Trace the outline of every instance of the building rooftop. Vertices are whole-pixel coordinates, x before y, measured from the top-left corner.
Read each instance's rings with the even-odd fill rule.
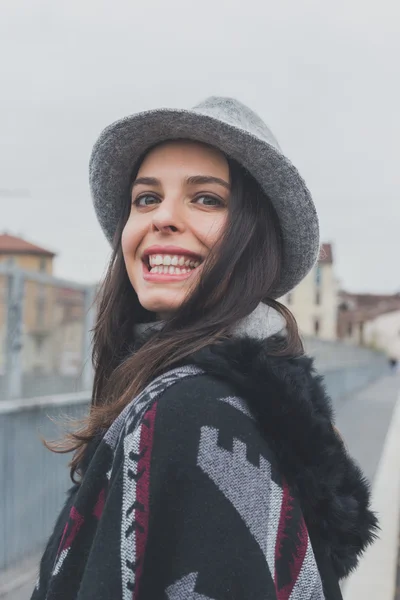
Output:
[[[37,245],[31,243],[19,237],[13,236],[7,233],[2,233],[4,234],[0,234],[0,255],[9,254],[21,254],[36,255],[50,257],[55,257],[55,253],[45,249]]]
[[[381,315],[400,310],[400,294],[391,295],[373,294],[357,294],[340,291],[339,296],[340,301],[339,308],[339,319],[354,323],[372,320]]]
[[[321,246],[319,258],[319,262],[321,263],[328,264],[332,264],[333,262],[333,255],[332,244],[330,243],[323,243]]]

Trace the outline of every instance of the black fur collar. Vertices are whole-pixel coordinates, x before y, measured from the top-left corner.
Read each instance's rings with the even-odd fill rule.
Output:
[[[342,442],[332,427],[333,414],[330,400],[325,391],[322,378],[316,375],[311,358],[305,356],[294,358],[271,357],[270,352],[272,344],[280,343],[277,337],[262,341],[248,338],[234,339],[208,347],[190,357],[190,361],[216,377],[229,381],[242,396],[246,398],[265,433],[276,455],[283,472],[299,495],[311,538],[331,560],[338,578],[345,577],[357,564],[360,554],[374,539],[378,528],[376,518],[369,508],[370,493],[368,484],[358,467],[348,455]]]

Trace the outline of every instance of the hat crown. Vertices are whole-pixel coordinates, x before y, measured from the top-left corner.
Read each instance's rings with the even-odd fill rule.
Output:
[[[248,107],[236,99],[227,97],[211,96],[195,106],[193,110],[201,114],[213,117],[235,127],[242,129],[275,147],[276,149],[281,150],[277,140],[270,129],[258,115]]]

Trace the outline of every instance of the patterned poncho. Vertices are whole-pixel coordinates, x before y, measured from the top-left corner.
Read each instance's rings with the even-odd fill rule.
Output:
[[[368,508],[368,490],[359,472],[332,431],[329,406],[325,416],[318,413],[319,399],[308,415],[302,405],[296,415],[297,398],[287,395],[267,396],[270,415],[266,428],[261,426],[259,412],[237,392],[241,385],[235,385],[196,364],[179,367],[157,378],[128,405],[105,434],[92,442],[82,482],[71,490],[45,551],[32,600],[317,600],[341,598],[337,582],[356,562],[356,557],[370,538],[375,522]],[[326,427],[326,442],[329,478],[324,479],[324,452],[318,449],[319,427]],[[292,420],[293,440],[287,453],[278,443],[287,436],[283,419]],[[354,490],[358,493],[359,513],[351,524],[349,508]],[[293,451],[294,443],[314,445],[313,451],[299,447],[296,457]],[[307,433],[307,418],[318,420],[310,425],[315,440]],[[311,485],[321,485],[321,499],[317,488],[310,495]],[[286,373],[282,385],[294,382]],[[302,453],[308,462],[301,473]],[[286,454],[294,459],[285,468]],[[319,484],[315,475],[313,461],[321,479]]]

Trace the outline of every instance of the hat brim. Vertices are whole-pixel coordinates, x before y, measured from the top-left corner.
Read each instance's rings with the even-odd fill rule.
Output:
[[[264,140],[244,130],[208,115],[191,110],[158,109],[135,114],[112,124],[103,131],[95,144],[91,155],[89,173],[90,184],[95,210],[101,226],[108,240],[112,241],[121,213],[121,207],[128,199],[133,168],[148,149],[164,141],[174,139],[187,139],[206,143],[215,147],[245,167],[259,183],[273,205],[279,219],[283,238],[283,263],[280,281],[270,296],[278,299],[292,289],[306,276],[317,260],[320,246],[318,217],[310,193],[296,168],[280,151]]]

